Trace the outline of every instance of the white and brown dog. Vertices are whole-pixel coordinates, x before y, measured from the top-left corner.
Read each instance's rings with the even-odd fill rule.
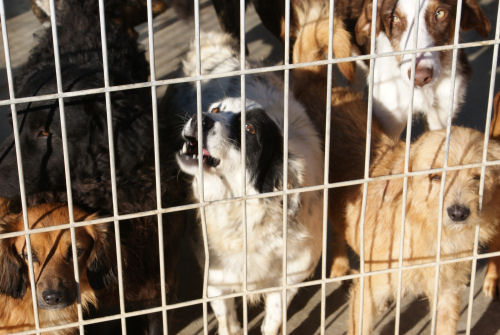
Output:
[[[241,158],[241,119],[240,76],[202,81],[202,140],[197,135],[198,122],[193,107],[193,84],[191,90],[181,89],[171,103],[190,101],[184,108],[191,118],[185,123],[182,132],[184,143],[177,157],[178,164],[183,171],[193,176],[193,188],[195,199],[200,200],[200,178],[198,148],[202,145],[204,202],[241,197],[246,189],[247,196],[282,190],[285,180],[288,189],[322,184],[323,173],[321,144],[314,128],[303,107],[290,94],[288,114],[288,178],[283,177],[284,153],[284,98],[282,81],[273,74],[246,76],[246,117],[245,121],[246,159],[243,165]],[[287,284],[300,283],[310,277],[321,255],[322,221],[322,193],[318,191],[294,193],[288,196],[286,211],[284,209],[282,196],[246,199],[247,263],[247,290],[282,286],[283,282],[282,265],[284,241],[283,234],[283,214],[287,214]],[[244,279],[243,267],[245,262],[244,241],[244,213],[241,201],[214,203],[204,207],[209,246],[208,297],[215,297],[235,292],[241,292]],[[239,70],[240,62],[229,35],[212,33],[204,36],[201,51],[202,75]],[[211,304],[219,324],[219,334],[241,334],[241,327],[237,317],[233,299],[213,300]],[[262,334],[278,334],[282,321],[282,295],[280,291],[264,294],[265,304],[265,315],[262,327]],[[183,70],[185,76],[196,76],[196,52],[192,50],[185,61]],[[287,292],[287,306],[298,290],[291,287]],[[245,171],[246,177],[244,185],[242,175]]]
[[[375,50],[377,54],[441,46],[453,43],[457,4],[457,0],[419,0],[418,19],[416,1],[378,0],[376,27],[376,40]],[[411,93],[411,79],[412,53],[402,55],[382,57],[375,59],[373,95],[374,112],[388,134],[398,137],[406,126]],[[453,81],[451,77],[453,53],[451,49],[446,51],[425,51],[417,53],[415,66],[413,111],[425,114],[430,130],[446,128],[447,117],[451,107]],[[464,0],[460,25],[463,30],[475,29],[483,38],[487,38],[491,27],[489,21],[475,0]],[[453,104],[453,116],[457,113],[458,109],[464,98],[466,89],[466,82],[470,69],[464,52],[461,48],[458,55]],[[358,43],[369,51],[372,11],[372,0],[366,0],[362,13],[356,24],[356,38]],[[415,42],[415,27],[418,27],[417,37]]]

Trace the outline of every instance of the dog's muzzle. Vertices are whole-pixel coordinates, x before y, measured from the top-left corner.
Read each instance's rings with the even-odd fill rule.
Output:
[[[194,115],[187,123],[182,132],[182,136],[184,140],[184,144],[181,150],[178,154],[178,157],[182,160],[184,164],[190,164],[188,165],[198,164],[198,142],[197,119]],[[217,167],[220,163],[220,159],[213,157],[206,147],[207,132],[214,126],[215,122],[211,117],[205,113],[202,113],[202,124],[203,142],[202,153],[204,166],[213,167]]]

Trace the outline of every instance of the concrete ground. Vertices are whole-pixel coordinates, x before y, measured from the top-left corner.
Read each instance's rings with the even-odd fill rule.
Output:
[[[154,23],[156,54],[156,75],[158,79],[170,78],[188,47],[194,33],[194,24],[179,20],[173,11],[169,10],[155,19]],[[483,46],[467,50],[473,73],[468,89],[466,101],[461,113],[453,123],[484,130],[493,47]],[[13,71],[24,63],[33,43],[33,33],[40,29],[40,25],[29,9],[29,0],[6,0],[7,24]],[[297,335],[320,334],[321,288],[316,286],[301,289],[288,310],[288,333]],[[500,334],[500,302],[488,300],[481,291],[486,261],[481,261],[478,265],[478,271],[475,281],[471,333],[484,335]],[[262,61],[266,64],[276,64],[281,62],[283,52],[280,44],[260,23],[251,6],[246,15],[246,36],[250,59]],[[348,327],[347,285],[334,283],[326,285],[326,334],[345,334]],[[405,298],[403,301],[400,334],[429,334],[430,322],[427,300]],[[203,334],[202,309],[200,305],[183,308],[171,314],[175,322],[170,329],[170,334]],[[200,297],[201,276],[199,269],[188,266],[181,270],[181,290],[179,294],[183,301]],[[395,309],[393,304],[377,319],[375,333],[391,335],[394,331],[394,323]],[[201,6],[201,30],[218,29],[216,17],[209,0],[203,0]],[[250,334],[258,334],[263,315],[261,307],[252,307],[249,313],[249,326]],[[8,99],[8,93],[3,48],[0,53],[0,99]],[[463,291],[459,334],[465,333],[468,305],[469,287]],[[3,106],[0,110],[0,141],[10,133],[10,124],[7,118],[9,110]],[[494,25],[495,23],[498,3],[493,0],[479,1]],[[147,29],[144,24],[136,28],[139,33],[139,42],[147,49]],[[216,334],[216,322],[209,308],[210,314],[208,320],[210,334]],[[480,39],[473,33],[468,33],[463,37],[467,41]],[[186,263],[193,265],[192,261],[186,255]],[[159,98],[165,89],[159,88]],[[496,82],[495,93],[500,86]],[[495,70],[498,75],[498,66]]]

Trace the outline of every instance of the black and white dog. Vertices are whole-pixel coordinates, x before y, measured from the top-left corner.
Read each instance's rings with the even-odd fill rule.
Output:
[[[185,123],[182,132],[184,143],[177,157],[178,164],[183,171],[194,177],[192,183],[195,198],[199,200],[200,188],[199,151],[198,146],[202,145],[204,201],[214,201],[242,196],[245,188],[247,196],[283,190],[283,142],[284,136],[283,85],[276,75],[266,74],[246,77],[246,117],[245,121],[246,157],[244,166],[241,160],[241,118],[240,77],[225,78],[202,81],[203,112],[202,117],[202,140],[197,135],[198,122],[196,114]],[[283,196],[266,197],[246,200],[247,260],[247,289],[252,290],[270,287],[277,287],[283,284],[282,266],[283,244]],[[245,255],[243,245],[244,214],[241,201],[210,204],[205,210],[209,250],[208,296],[214,297],[242,290]],[[322,194],[318,191],[289,194],[287,204],[287,284],[303,282],[311,275],[321,254],[322,220]],[[321,144],[314,128],[303,107],[290,94],[289,101],[288,163],[287,189],[321,184],[323,176]],[[239,70],[239,59],[229,35],[210,33],[204,40],[201,49],[202,74]],[[233,299],[213,300],[212,307],[219,323],[219,334],[241,334],[241,328],[237,318]],[[262,334],[277,334],[282,323],[282,301],[281,292],[265,293],[265,316],[262,327]],[[193,49],[183,64],[184,76],[195,76],[196,55]],[[287,295],[287,306],[298,290],[289,288]],[[193,94],[193,84],[190,93],[183,92],[173,100],[184,101],[186,94]],[[188,111],[192,116],[196,100],[191,100]],[[241,175],[246,170],[245,186]]]

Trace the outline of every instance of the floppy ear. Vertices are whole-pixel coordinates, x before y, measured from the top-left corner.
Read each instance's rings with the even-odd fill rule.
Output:
[[[106,288],[114,282],[116,281],[115,265],[116,255],[114,245],[111,241],[114,241],[110,223],[86,226],[87,231],[93,239],[93,247],[87,262],[87,276],[90,286],[95,290]],[[97,217],[93,215],[87,218],[87,220],[91,220]]]
[[[0,293],[16,298],[22,298],[26,292],[28,284],[28,269],[24,260],[18,255],[14,245],[14,237],[0,240]],[[13,231],[12,227],[19,219],[19,215],[7,215],[0,219],[0,233],[10,232]]]
[[[477,31],[483,38],[487,38],[490,32],[491,28],[490,22],[479,5],[476,0],[464,0],[463,3],[461,23],[461,28],[465,30],[469,30],[473,29]]]
[[[361,13],[360,17],[358,19],[355,27],[356,41],[360,46],[366,46],[369,48],[370,39],[371,35],[372,13],[373,0],[365,0]],[[376,28],[376,34],[380,33],[380,14],[379,16],[380,5],[377,9]]]

